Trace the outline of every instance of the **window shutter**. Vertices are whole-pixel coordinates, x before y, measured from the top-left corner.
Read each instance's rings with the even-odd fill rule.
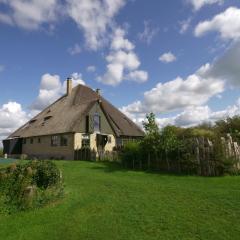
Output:
[[[89,133],[89,115],[87,115],[86,118],[86,133]]]
[[[95,116],[91,115],[89,117],[89,131],[90,133],[94,132],[94,117]]]

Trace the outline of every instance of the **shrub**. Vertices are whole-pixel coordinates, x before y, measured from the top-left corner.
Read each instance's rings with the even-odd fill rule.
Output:
[[[122,162],[126,167],[130,167],[130,166],[134,168],[134,162],[142,160],[141,159],[141,149],[142,151],[140,144],[142,143],[136,142],[130,142],[126,144],[122,150],[121,155]]]
[[[47,161],[41,160],[39,161],[31,161],[28,165],[27,163],[26,168],[30,170],[31,168],[34,173],[32,178],[33,180],[33,182],[37,187],[46,189],[46,188],[50,187],[59,183],[61,179],[61,174],[55,163],[51,161]]]
[[[61,173],[54,163],[49,161],[33,161],[23,165],[19,165],[13,164],[9,167],[1,170],[0,175],[0,189],[5,199],[5,203],[13,209],[23,210],[31,208],[39,207],[59,197],[63,194],[63,189]]]

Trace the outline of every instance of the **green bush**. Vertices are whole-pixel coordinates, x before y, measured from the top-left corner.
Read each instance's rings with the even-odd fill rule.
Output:
[[[46,188],[50,187],[59,183],[61,178],[61,174],[55,163],[51,161],[46,161],[40,160],[42,161],[32,161],[28,164],[25,166],[31,168],[34,173],[32,178],[33,182],[37,187],[46,189]]]
[[[61,173],[54,163],[49,161],[33,161],[23,165],[17,164],[19,165],[13,164],[9,167],[5,169],[1,169],[0,176],[0,188],[2,196],[4,196],[5,202],[12,209],[23,210],[31,208],[39,207],[59,197],[63,194],[63,187]]]
[[[127,167],[133,167],[134,169],[134,162],[139,161],[141,160],[141,156],[142,156],[141,152],[142,150],[140,145],[142,144],[138,142],[130,142],[126,144],[122,150],[121,155],[122,163]]]

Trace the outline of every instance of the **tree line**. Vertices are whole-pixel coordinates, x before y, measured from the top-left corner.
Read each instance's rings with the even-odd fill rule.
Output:
[[[193,127],[184,128],[170,125],[160,129],[157,124],[155,115],[152,113],[146,115],[146,120],[142,122],[146,135],[140,142],[133,142],[126,144],[121,153],[122,162],[125,167],[129,168],[138,169],[161,170],[171,172],[207,175],[222,175],[228,173],[235,174],[239,171],[235,168],[236,164],[236,159],[226,156],[224,147],[221,138],[230,134],[234,142],[240,143],[240,116],[231,117],[224,120],[220,120],[214,123],[206,123]]]

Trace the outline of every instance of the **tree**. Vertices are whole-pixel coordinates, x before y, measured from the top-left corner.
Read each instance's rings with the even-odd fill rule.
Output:
[[[162,148],[165,152],[166,161],[167,165],[168,171],[170,170],[170,166],[168,157],[169,153],[170,152],[174,151],[178,148],[179,144],[180,144],[176,134],[176,130],[177,130],[175,126],[166,126],[166,127],[162,129],[161,134],[161,144]]]
[[[220,120],[216,122],[215,127],[215,131],[222,136],[226,135],[226,134],[230,133],[234,140],[234,141],[238,141],[240,144],[240,116],[235,116],[231,118],[230,117],[224,120]]]
[[[153,154],[157,159],[158,150],[159,152],[160,140],[160,131],[157,123],[156,122],[155,115],[152,113],[150,113],[146,115],[146,121],[143,121],[143,126],[146,134],[145,137],[142,142],[143,149],[144,149],[148,156],[148,168],[150,168],[151,154]]]
[[[159,128],[156,122],[156,118],[154,113],[150,113],[146,115],[146,121],[143,121],[142,123],[145,131],[147,135],[158,134],[159,132]]]

